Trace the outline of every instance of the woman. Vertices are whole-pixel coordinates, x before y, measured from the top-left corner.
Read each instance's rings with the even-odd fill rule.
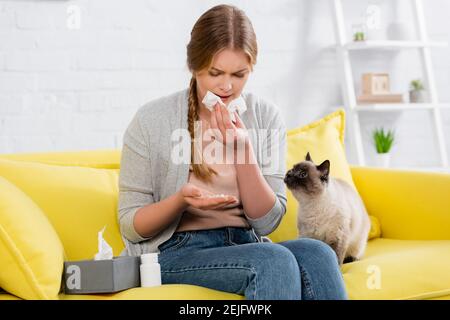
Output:
[[[119,187],[119,224],[126,247],[122,255],[138,255],[149,252],[158,252],[163,284],[174,283],[191,284],[243,295],[248,299],[346,299],[344,284],[334,251],[324,243],[313,239],[300,239],[278,243],[262,242],[260,237],[270,233],[277,227],[286,211],[286,199],[284,182],[286,130],[277,108],[273,105],[243,90],[257,57],[257,42],[251,23],[244,12],[233,6],[219,5],[205,12],[194,25],[187,49],[187,63],[192,75],[190,88],[150,102],[139,109],[126,131],[123,144]],[[231,114],[225,105],[242,96],[248,109],[244,112],[234,112],[235,122],[231,121]],[[232,161],[207,161],[206,150],[212,146],[232,157]],[[201,102],[208,91],[220,97],[222,102],[215,105],[212,111]],[[187,131],[188,148],[181,148],[176,133]],[[202,134],[198,140],[198,125],[213,133],[208,140]],[[276,155],[267,156],[269,150]],[[259,130],[257,135],[250,130]],[[179,150],[184,152],[180,159]]]

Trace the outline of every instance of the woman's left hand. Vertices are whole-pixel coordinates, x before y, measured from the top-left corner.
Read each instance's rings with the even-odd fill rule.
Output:
[[[218,103],[214,106],[214,110],[215,111],[211,112],[210,127],[214,132],[214,136],[227,147],[235,148],[241,144],[244,144],[248,142],[248,132],[237,112],[234,112],[234,114],[236,121],[235,123],[231,121],[231,116],[229,111],[226,106],[222,106]]]

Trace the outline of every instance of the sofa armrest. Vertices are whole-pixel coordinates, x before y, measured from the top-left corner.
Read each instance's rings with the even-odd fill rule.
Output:
[[[424,172],[354,166],[351,166],[352,177],[370,215],[375,216],[379,219],[383,238],[421,240],[450,240],[450,174],[446,173]]]

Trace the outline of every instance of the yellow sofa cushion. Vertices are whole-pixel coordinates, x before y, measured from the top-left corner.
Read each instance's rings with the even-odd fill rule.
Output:
[[[185,284],[167,284],[158,287],[146,288],[139,287],[130,289],[113,294],[73,295],[60,294],[60,300],[141,300],[183,300],[187,299],[192,300],[243,300],[245,297],[241,295],[220,291],[203,287]]]
[[[342,270],[347,291],[350,299],[450,299],[450,275],[447,271],[450,260],[450,241],[446,240],[440,241],[418,241],[383,239],[379,238],[369,241],[366,254],[363,260],[343,265]],[[134,288],[114,294],[72,295],[59,294],[59,298],[63,300],[82,299],[94,300],[137,299],[159,299],[163,300],[178,299],[217,299],[221,300],[244,299],[241,295],[233,294],[196,286],[181,284],[168,284],[160,287],[150,288]],[[14,299],[14,296],[6,295],[0,295],[0,299]]]
[[[0,301],[3,300],[23,300],[18,297],[10,294],[4,293],[0,293]]]
[[[450,266],[450,240],[440,241],[418,241],[383,239],[379,238],[369,241],[364,260],[342,265],[342,270],[345,283],[350,299],[447,299],[450,295],[450,274],[446,266]],[[192,299],[243,299],[243,296],[218,291],[197,286],[178,285],[166,285],[156,288],[137,288],[110,295],[69,296],[61,294],[59,299],[183,299],[188,296]]]
[[[0,154],[0,158],[14,160],[43,163],[48,164],[71,166],[79,166],[96,168],[119,169],[120,167],[120,162],[121,150],[117,149],[107,149],[103,150],[74,151],[52,152],[17,153],[11,154]]]
[[[433,299],[442,298],[450,295],[450,240],[400,240],[379,238],[369,241],[365,255],[363,260],[343,265],[342,269],[345,282],[350,299]]]
[[[356,188],[352,179],[351,170],[346,158],[344,146],[345,120],[345,111],[340,109],[318,120],[300,128],[292,129],[287,132],[287,144],[286,167],[289,170],[295,164],[304,160],[308,151],[314,161],[317,165],[327,159],[331,161],[330,169],[330,176],[343,179],[351,185]],[[277,242],[294,239],[298,237],[297,222],[297,216],[298,202],[287,188],[287,211],[282,221],[276,230],[269,235],[272,241]],[[369,239],[380,236],[380,227],[379,223],[375,217],[371,217],[372,224],[372,228],[369,234]]]
[[[64,258],[64,250],[60,239],[42,210],[22,191],[8,180],[0,176],[0,287],[20,298],[27,299],[57,299],[61,284],[61,280]]]
[[[112,246],[115,256],[119,255],[124,246],[120,234],[117,219],[118,184],[118,169],[104,169],[53,165],[31,162],[0,159],[0,174],[24,191],[45,213],[58,234],[65,248],[67,259],[71,260],[92,259],[98,250],[97,243],[97,233],[106,225],[104,236],[105,240]]]

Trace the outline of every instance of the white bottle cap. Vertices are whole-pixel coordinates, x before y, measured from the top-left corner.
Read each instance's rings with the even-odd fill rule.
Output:
[[[153,263],[158,263],[158,253],[149,253],[145,254],[142,254],[141,257],[141,262],[142,264]]]

